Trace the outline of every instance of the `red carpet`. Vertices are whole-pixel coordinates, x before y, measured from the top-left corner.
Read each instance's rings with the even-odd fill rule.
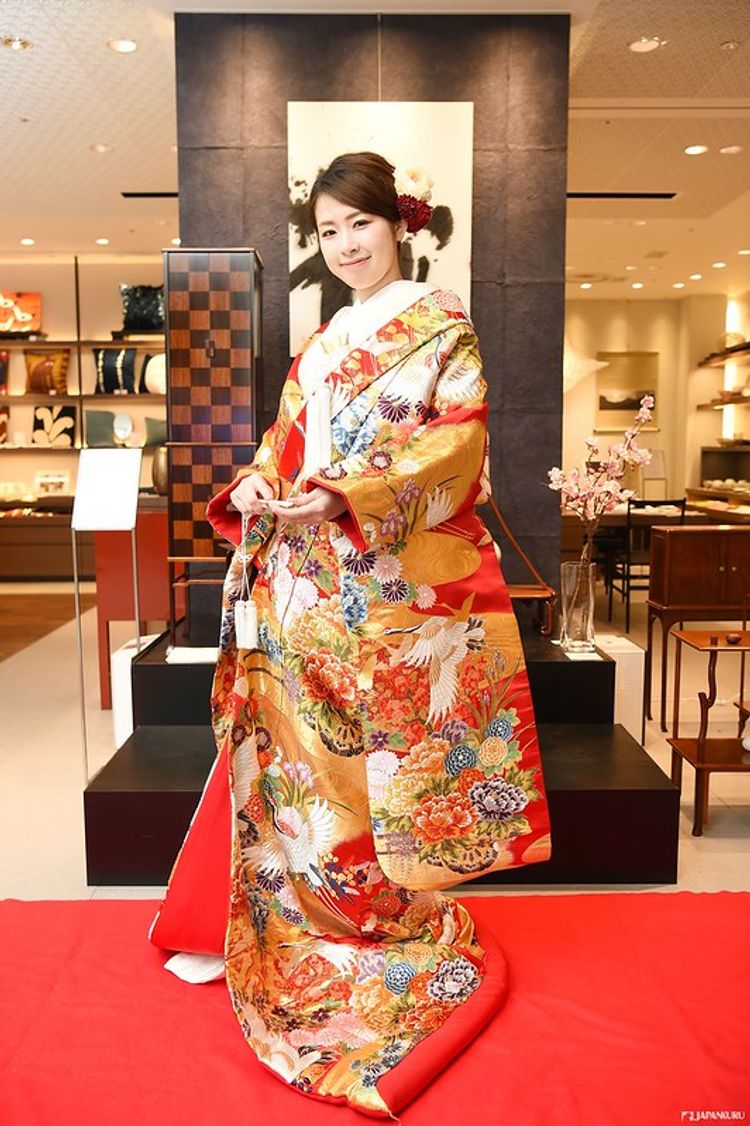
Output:
[[[481,928],[491,930],[505,950],[512,971],[509,1002],[483,1034],[400,1117],[405,1126],[663,1126],[711,1119],[697,1112],[742,1112],[750,1120],[750,957],[747,947],[750,893],[686,893],[472,898],[468,903]],[[164,955],[147,942],[146,933],[156,907],[153,902],[99,901],[41,903],[8,901],[0,905],[0,1124],[12,1126],[209,1126],[237,1122],[270,1126],[364,1126],[370,1120],[350,1110],[303,1099],[258,1064],[243,1041],[223,983],[189,987],[162,969]]]

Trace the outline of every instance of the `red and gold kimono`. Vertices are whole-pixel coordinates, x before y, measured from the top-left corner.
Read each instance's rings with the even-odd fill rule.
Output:
[[[385,1116],[396,1113],[501,1007],[507,985],[505,957],[490,935],[477,936],[469,911],[441,889],[486,873],[545,860],[550,856],[549,819],[530,695],[518,630],[491,538],[474,508],[481,495],[487,438],[485,388],[473,325],[453,293],[425,292],[342,357],[324,379],[330,389],[332,440],[331,462],[313,475],[303,475],[307,410],[295,360],[283,390],[278,415],[247,470],[261,472],[282,499],[319,484],[337,492],[347,504],[344,515],[314,527],[292,526],[267,514],[255,518],[228,572],[213,707],[219,757],[172,875],[168,896],[152,929],[152,942],[171,950],[222,951],[232,1001],[244,1035],[261,1061],[301,1092]],[[252,593],[259,619],[258,649],[237,650],[232,615],[248,558],[259,569]],[[211,502],[208,514],[219,534],[239,543],[241,518],[226,505],[236,482]]]

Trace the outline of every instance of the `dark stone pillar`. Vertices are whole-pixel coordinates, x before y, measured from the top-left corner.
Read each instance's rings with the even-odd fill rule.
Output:
[[[472,274],[472,315],[477,325],[489,388],[492,476],[495,495],[514,533],[547,580],[557,586],[559,562],[559,498],[546,487],[546,471],[561,457],[562,365],[567,118],[568,16],[376,16],[176,14],[181,233],[184,246],[247,245],[257,248],[264,262],[264,357],[263,422],[271,422],[289,361],[288,312],[286,102],[300,100],[378,100],[378,59],[382,100],[473,101],[475,106]],[[525,579],[527,574],[510,551],[505,551],[504,570],[509,581]]]

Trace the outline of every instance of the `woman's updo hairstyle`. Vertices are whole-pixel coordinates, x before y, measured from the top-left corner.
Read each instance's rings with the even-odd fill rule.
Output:
[[[401,219],[397,204],[397,196],[394,180],[394,167],[384,157],[372,152],[345,153],[334,159],[328,168],[319,173],[312,187],[307,206],[312,229],[317,230],[315,209],[318,198],[322,195],[329,195],[338,201],[362,212],[383,217],[395,223]]]

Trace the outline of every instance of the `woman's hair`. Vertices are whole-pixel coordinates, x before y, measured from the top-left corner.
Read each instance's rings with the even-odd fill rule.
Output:
[[[316,229],[315,209],[318,198],[325,194],[360,211],[383,217],[397,223],[401,217],[397,205],[397,197],[394,180],[394,166],[381,156],[372,152],[344,153],[334,159],[327,169],[320,171],[312,187],[307,205],[309,218],[313,229]]]

